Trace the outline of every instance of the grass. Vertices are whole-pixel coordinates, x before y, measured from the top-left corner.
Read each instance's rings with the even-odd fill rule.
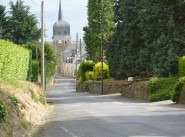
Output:
[[[30,123],[28,122],[21,122],[18,128],[19,130],[22,129],[28,129],[30,127]]]
[[[18,88],[22,88],[24,86],[18,81],[5,81],[1,82],[1,83],[14,86],[14,87]]]
[[[14,96],[10,96],[12,97],[9,97],[12,104],[16,107],[17,107],[19,102],[17,98]]]
[[[38,99],[38,98],[32,89],[29,89],[29,91],[31,95],[32,100],[34,100],[37,104],[39,100]]]

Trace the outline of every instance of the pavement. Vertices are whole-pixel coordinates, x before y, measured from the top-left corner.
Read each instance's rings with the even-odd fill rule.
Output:
[[[55,87],[47,93],[48,98],[48,102],[49,102],[55,105],[55,109],[49,116],[45,125],[38,136],[39,137],[185,137],[185,105],[177,105],[170,101],[166,101],[154,103],[151,103],[137,100],[124,98],[121,94],[103,95],[97,95],[86,93],[76,93],[75,79],[61,77],[57,77]]]

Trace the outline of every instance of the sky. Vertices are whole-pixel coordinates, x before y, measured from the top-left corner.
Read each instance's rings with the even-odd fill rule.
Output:
[[[72,40],[76,40],[76,35],[78,32],[78,37],[79,39],[83,39],[83,27],[87,25],[87,1],[89,0],[61,0],[61,3],[63,15],[63,19],[69,23],[70,25],[70,31],[72,39]],[[52,40],[53,30],[53,26],[56,21],[57,23],[58,18],[59,2],[59,0],[44,0],[42,1],[44,1],[44,19],[46,31],[46,35],[47,35],[45,39],[46,41],[51,42]],[[30,12],[35,15],[38,21],[40,22],[41,2],[42,0],[24,0],[24,5],[26,5],[30,7]],[[0,5],[6,6],[6,11],[10,10],[9,9],[9,4],[10,0],[0,0]],[[15,2],[18,0],[13,0],[11,1]]]

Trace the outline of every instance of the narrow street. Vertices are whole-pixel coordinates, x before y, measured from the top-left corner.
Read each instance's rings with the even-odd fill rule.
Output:
[[[175,105],[170,101],[161,102],[153,103],[148,103],[140,101],[127,99],[123,97],[119,94],[109,95],[94,95],[87,93],[75,93],[76,84],[75,86],[75,80],[70,78],[57,77],[56,80],[57,82],[55,88],[48,92],[48,102],[54,103],[55,107],[54,112],[48,117],[47,122],[42,131],[38,137],[185,137],[185,107],[180,105]]]

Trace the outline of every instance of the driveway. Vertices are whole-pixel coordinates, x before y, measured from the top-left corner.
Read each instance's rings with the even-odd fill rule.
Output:
[[[48,102],[54,103],[55,108],[52,114],[47,118],[47,122],[42,131],[37,137],[185,137],[185,107],[180,105],[176,105],[169,101],[159,102],[155,103],[151,103],[135,100],[128,99],[123,97],[119,94],[107,95],[94,95],[87,93],[75,93],[75,80],[70,78],[57,77],[57,82],[55,86],[52,90],[48,91]]]

